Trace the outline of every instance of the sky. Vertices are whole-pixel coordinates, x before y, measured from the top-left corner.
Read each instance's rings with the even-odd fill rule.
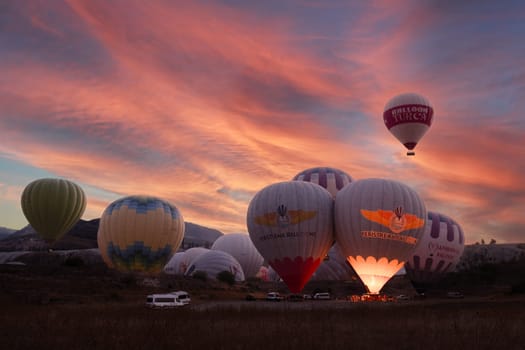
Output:
[[[179,208],[185,220],[229,233],[246,231],[246,212],[250,201],[261,188],[276,182],[291,180],[298,172],[311,167],[326,166],[342,169],[355,179],[388,178],[405,183],[417,191],[428,209],[453,217],[464,229],[467,243],[493,239],[500,243],[525,242],[525,182],[522,175],[525,170],[525,39],[525,5],[522,1],[454,0],[372,1],[328,1],[306,0],[272,1],[73,0],[29,1],[7,0],[0,2],[0,226],[18,229],[27,224],[20,206],[20,196],[27,183],[42,177],[64,177],[80,185],[89,199],[83,220],[97,219],[112,201],[127,195],[145,194],[167,199]],[[433,125],[417,146],[415,157],[407,157],[405,148],[388,132],[381,117],[387,100],[403,92],[419,92],[431,101],[435,112]]]

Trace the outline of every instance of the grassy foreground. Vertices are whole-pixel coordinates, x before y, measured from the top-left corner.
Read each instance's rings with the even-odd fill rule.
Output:
[[[525,307],[522,300],[493,301],[390,304],[386,305],[363,304],[355,305],[348,304],[343,308],[331,308],[328,303],[326,309],[290,308],[266,308],[263,300],[250,305],[243,303],[241,307],[205,309],[201,312],[190,308],[166,310],[149,310],[140,305],[128,303],[102,303],[81,305],[61,304],[35,305],[2,305],[0,316],[0,337],[3,349],[15,350],[20,349],[170,349],[273,349],[441,349],[525,349]]]

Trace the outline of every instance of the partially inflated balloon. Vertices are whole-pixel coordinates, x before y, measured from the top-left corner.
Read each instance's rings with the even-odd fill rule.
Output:
[[[335,202],[335,235],[337,243],[357,274],[371,293],[378,293],[386,282],[400,269],[411,255],[422,237],[424,232],[426,213],[425,205],[417,193],[405,184],[396,181],[380,179],[364,179],[353,182],[338,192]]]
[[[51,178],[44,178],[32,182],[25,187],[21,197],[21,206],[24,214],[28,221],[38,234],[44,239],[49,242],[53,242],[59,239],[71,229],[78,221],[84,212],[86,205],[85,195],[82,189],[76,184],[68,180]]]
[[[419,94],[413,93],[405,93],[396,96],[389,100],[385,106],[383,116],[384,123],[387,128],[409,151],[406,155],[414,155],[413,149],[428,130],[432,124],[434,111],[432,106],[427,98]]]
[[[178,209],[168,202],[154,197],[140,196],[130,196],[119,199],[108,206],[101,217],[97,238],[99,248],[104,259],[110,266],[126,272],[136,272],[159,273],[179,247],[183,239],[185,226],[183,218]]]
[[[338,191],[351,182],[352,182],[352,177],[343,171],[335,168],[327,167],[317,167],[304,170],[294,176],[293,180],[298,181],[305,181],[314,183],[319,185],[326,189],[335,197]]]
[[[211,250],[219,250],[228,253],[236,259],[240,264],[243,270],[245,277],[255,277],[263,263],[264,259],[255,247],[248,234],[236,233],[222,235],[216,239],[211,248]]]
[[[464,249],[464,234],[459,224],[452,219],[442,214],[429,211],[425,231],[420,243],[410,258],[405,264],[406,273],[416,290],[420,293],[425,292],[427,288],[441,279],[449,272],[453,270],[459,261]]]
[[[259,191],[250,202],[247,214],[247,224],[250,237],[257,249],[284,281],[293,293],[299,293],[317,268],[333,243],[333,199],[330,193],[320,186],[309,182],[297,181],[288,181],[270,185]]]

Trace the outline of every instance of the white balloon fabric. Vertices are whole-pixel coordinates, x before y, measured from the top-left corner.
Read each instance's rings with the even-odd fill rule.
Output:
[[[412,151],[420,140],[432,125],[434,112],[433,108],[429,100],[425,97],[416,93],[404,93],[394,97],[387,102],[384,108],[383,117],[386,128],[410,151]],[[414,152],[409,152],[407,155],[414,155]]]
[[[328,190],[332,195],[334,199],[338,191],[348,184],[353,180],[351,176],[345,172],[341,170],[335,168],[327,167],[316,167],[304,170],[294,176],[292,180],[297,181],[303,181],[315,183]]]
[[[263,263],[264,259],[255,247],[248,234],[238,233],[233,233],[231,234],[226,234],[217,238],[211,247],[211,250],[221,250],[233,256],[241,265],[246,278],[255,277]]]
[[[464,250],[464,234],[462,228],[456,221],[445,215],[438,213],[429,211],[424,234],[419,245],[417,247],[410,258],[405,264],[405,268],[407,276],[411,281],[415,288],[420,293],[425,292],[428,287],[442,279],[447,273],[453,271],[459,261]]]
[[[201,255],[209,251],[209,249],[202,247],[194,247],[190,248],[183,252],[179,252],[173,255],[173,256],[163,269],[166,274],[180,275],[184,275],[192,262]]]
[[[187,266],[185,262],[185,253],[183,252],[176,252],[172,257],[163,269],[164,273],[174,275],[184,275],[185,272],[187,268]]]
[[[227,253],[219,250],[210,250],[205,253],[200,255],[191,263],[186,272],[186,276],[192,276],[195,272],[200,271],[205,272],[208,277],[216,280],[219,273],[225,271],[232,273],[236,282],[240,282],[245,280],[244,273],[240,264],[234,257]]]
[[[366,286],[370,293],[378,293],[386,282],[401,268],[414,251],[424,233],[427,212],[423,201],[415,191],[403,183],[391,180],[379,179],[361,179],[353,182],[338,192],[335,201],[335,237],[343,252],[357,274]]]
[[[258,192],[250,202],[247,214],[247,224],[250,237],[257,249],[279,275],[287,285],[291,292],[299,293],[315,271],[333,243],[333,198],[327,190],[311,182],[295,181],[287,181],[269,185]]]

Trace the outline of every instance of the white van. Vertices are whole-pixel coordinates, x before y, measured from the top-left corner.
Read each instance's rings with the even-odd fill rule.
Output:
[[[176,291],[169,294],[174,295],[178,298],[178,300],[181,302],[185,305],[189,304],[191,301],[190,295],[185,291]]]
[[[148,295],[146,299],[146,306],[153,308],[172,308],[187,305],[180,301],[176,295],[170,293],[168,294],[156,294]]]

